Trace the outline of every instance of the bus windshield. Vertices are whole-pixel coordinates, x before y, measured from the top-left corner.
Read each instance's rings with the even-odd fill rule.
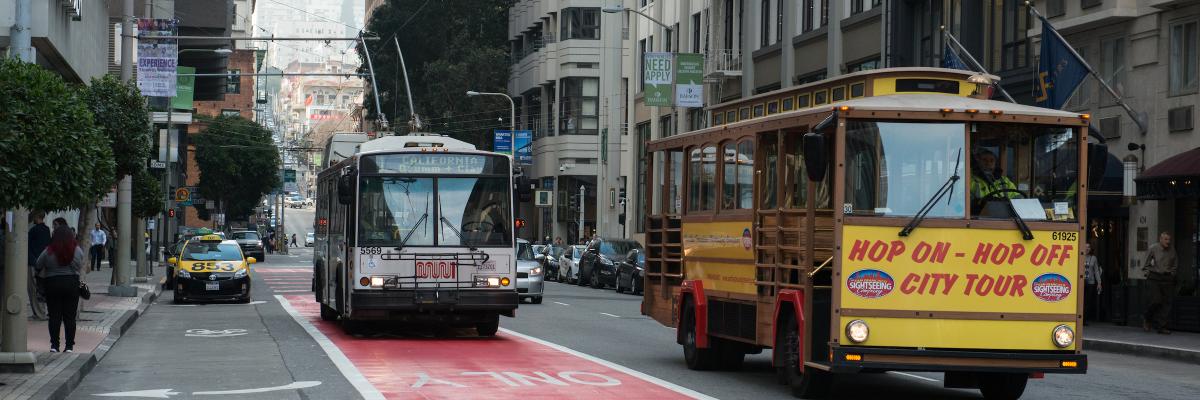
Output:
[[[864,121],[848,121],[846,129],[845,202],[843,209],[847,215],[914,216],[955,173],[962,177],[954,183],[950,193],[935,204],[928,217],[965,218],[964,187],[967,149],[964,149],[965,124],[959,123]]]
[[[512,246],[510,193],[508,177],[459,177],[449,178],[378,176],[361,177],[358,236],[357,246]]]

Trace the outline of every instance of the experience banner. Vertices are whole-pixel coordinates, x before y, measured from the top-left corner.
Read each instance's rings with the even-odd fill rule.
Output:
[[[840,307],[846,309],[1073,314],[1077,311],[1076,297],[1082,288],[1078,286],[1080,241],[1077,231],[1034,231],[1034,240],[1023,240],[1016,230],[919,227],[907,237],[897,236],[898,227],[847,226],[843,228],[841,247]]]

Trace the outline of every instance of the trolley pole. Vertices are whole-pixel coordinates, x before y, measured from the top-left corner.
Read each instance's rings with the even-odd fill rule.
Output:
[[[586,203],[585,204],[586,192],[586,186],[581,184],[580,189],[579,197],[580,196],[578,203],[579,208],[578,225],[578,237],[581,241],[584,237],[585,231],[585,226],[584,226]]]

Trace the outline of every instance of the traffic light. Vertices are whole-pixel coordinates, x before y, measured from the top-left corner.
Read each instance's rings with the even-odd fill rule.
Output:
[[[578,208],[577,197],[577,195],[573,194],[568,196],[569,200],[568,201],[568,209],[573,210]]]
[[[518,218],[514,220],[515,226],[518,229],[526,227],[526,223],[525,219],[521,218]]]
[[[173,208],[172,208],[168,210],[168,217],[171,218],[175,218],[176,216],[176,210]]]

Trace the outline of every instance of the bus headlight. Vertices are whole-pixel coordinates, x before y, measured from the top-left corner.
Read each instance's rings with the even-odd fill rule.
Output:
[[[1060,348],[1066,348],[1072,345],[1074,341],[1074,332],[1067,324],[1062,324],[1055,327],[1053,330],[1052,338],[1055,345]]]
[[[474,287],[500,287],[502,284],[502,280],[500,277],[492,276],[474,276]]]
[[[846,325],[845,332],[846,336],[854,343],[863,343],[868,339],[869,333],[869,328],[865,321],[856,319],[851,321]]]
[[[379,288],[383,287],[385,281],[384,277],[374,276],[370,278],[370,286],[373,288]]]

